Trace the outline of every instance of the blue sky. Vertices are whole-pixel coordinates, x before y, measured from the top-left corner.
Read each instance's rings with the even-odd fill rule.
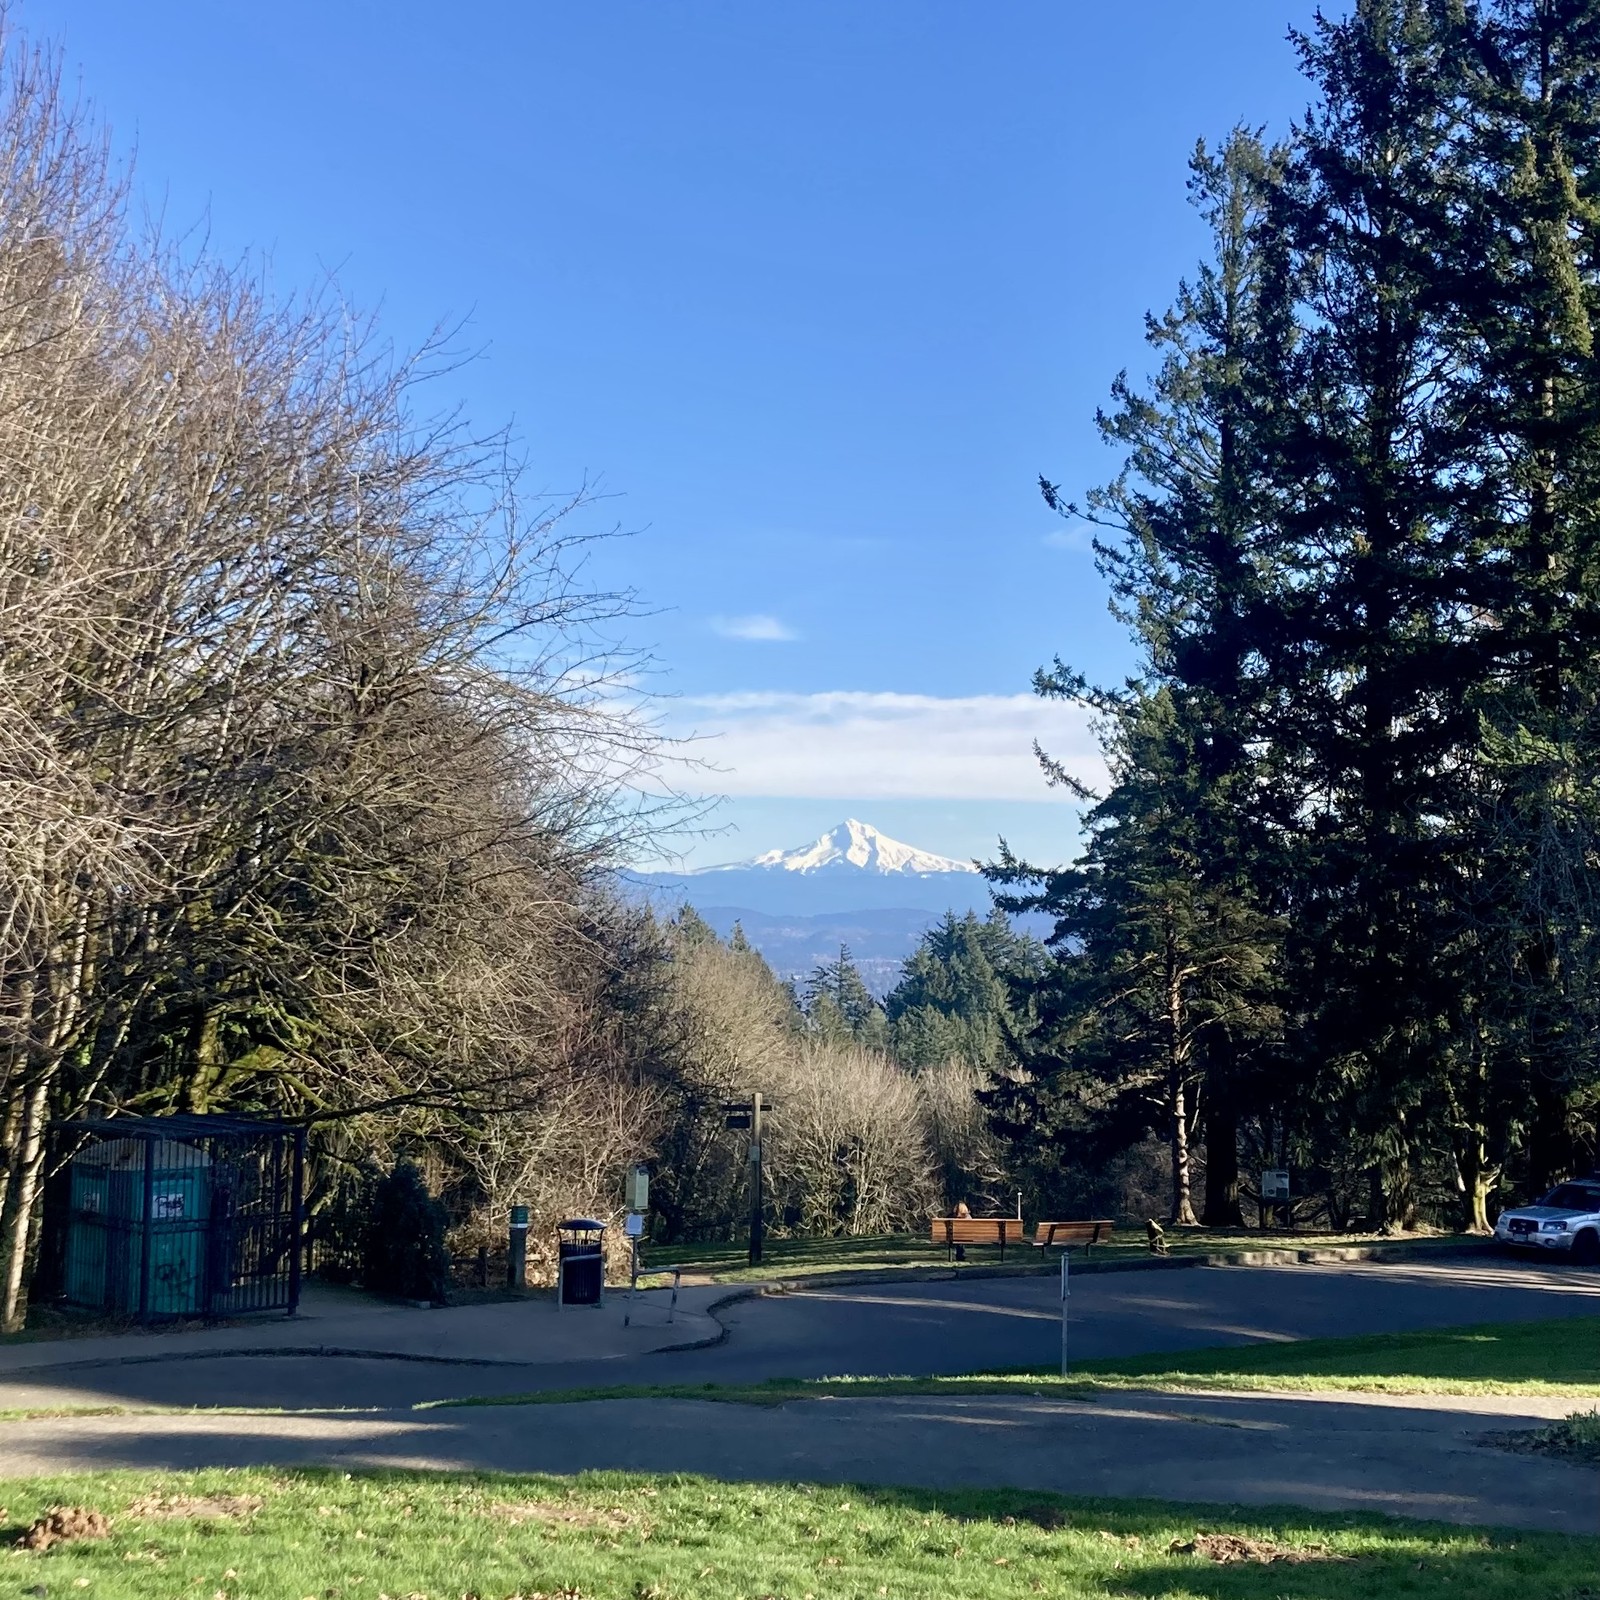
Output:
[[[686,780],[727,795],[721,836],[685,845],[696,864],[800,842],[850,813],[949,855],[986,855],[1000,832],[1038,859],[1071,854],[1074,809],[1048,797],[1028,755],[1034,735],[1092,772],[1093,749],[1078,714],[1027,697],[1030,672],[1054,654],[1109,677],[1128,659],[1089,556],[1038,501],[1039,472],[1076,491],[1110,473],[1091,420],[1117,370],[1143,367],[1142,314],[1166,304],[1203,245],[1183,196],[1187,152],[1240,119],[1282,129],[1307,98],[1284,32],[1312,14],[1304,0],[1140,0],[1117,6],[1082,0],[598,0],[587,5],[531,0],[281,0],[250,6],[191,0],[23,0],[18,21],[56,41],[123,150],[137,148],[138,196],[175,226],[202,222],[219,252],[261,251],[286,292],[332,274],[402,347],[451,322],[474,357],[436,392],[484,429],[512,423],[536,485],[563,493],[588,480],[611,496],[589,514],[632,534],[593,557],[595,580],[638,588],[650,611],[629,625],[629,643],[652,649],[664,718],[716,767]]]

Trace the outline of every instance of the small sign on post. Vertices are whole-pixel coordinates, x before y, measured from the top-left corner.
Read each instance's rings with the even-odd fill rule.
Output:
[[[529,1209],[525,1204],[510,1207],[508,1238],[508,1266],[507,1279],[509,1287],[520,1290],[526,1287],[526,1246],[529,1223]]]
[[[1283,1225],[1287,1226],[1291,1223],[1290,1204],[1291,1193],[1290,1172],[1284,1169],[1266,1169],[1261,1172],[1261,1227],[1266,1228],[1269,1211],[1276,1208],[1283,1212]]]
[[[649,1208],[650,1175],[648,1166],[641,1162],[631,1167],[628,1177],[626,1201],[628,1211],[639,1213],[647,1212]]]

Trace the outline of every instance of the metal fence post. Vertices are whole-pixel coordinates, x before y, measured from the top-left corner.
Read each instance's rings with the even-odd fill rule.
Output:
[[[307,1139],[305,1128],[298,1128],[295,1133],[291,1182],[291,1232],[290,1271],[287,1315],[291,1317],[297,1314],[302,1285],[304,1226],[304,1165]]]
[[[153,1241],[152,1220],[154,1205],[154,1138],[147,1135],[144,1139],[144,1161],[141,1233],[141,1250],[139,1304],[139,1319],[142,1324],[149,1320]]]

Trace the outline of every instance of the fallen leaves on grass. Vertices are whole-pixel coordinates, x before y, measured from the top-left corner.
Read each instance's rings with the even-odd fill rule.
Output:
[[[99,1511],[82,1507],[55,1507],[40,1517],[16,1540],[17,1547],[37,1552],[46,1551],[54,1545],[79,1540],[96,1540],[108,1537],[112,1531],[109,1519]]]
[[[1267,1540],[1255,1539],[1232,1534],[1218,1534],[1199,1532],[1191,1539],[1173,1539],[1168,1546],[1168,1553],[1191,1555],[1222,1564],[1241,1562],[1272,1563],[1276,1562],[1299,1563],[1347,1558],[1332,1556],[1323,1546],[1284,1546]]]
[[[1012,1527],[1021,1521],[1030,1523],[1045,1531],[1051,1531],[1070,1525],[1070,1517],[1054,1506],[1021,1507],[1018,1512],[1001,1517],[1001,1526]]]

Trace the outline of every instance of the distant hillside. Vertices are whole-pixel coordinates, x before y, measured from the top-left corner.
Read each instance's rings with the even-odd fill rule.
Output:
[[[898,982],[903,961],[913,952],[923,933],[940,915],[912,909],[886,909],[804,916],[772,916],[747,907],[694,905],[696,912],[724,938],[730,935],[736,922],[780,977],[802,981],[818,966],[837,957],[841,945],[847,945],[870,991],[881,1000]]]

